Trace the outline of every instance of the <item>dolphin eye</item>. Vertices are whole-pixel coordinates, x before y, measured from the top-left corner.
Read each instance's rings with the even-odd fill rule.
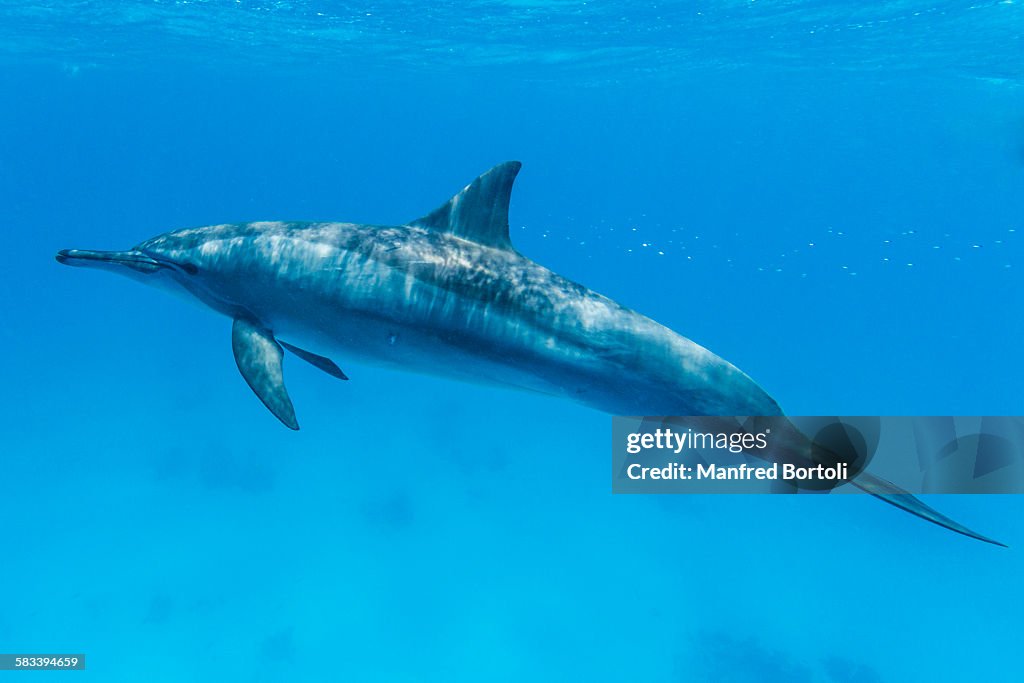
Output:
[[[185,262],[180,264],[180,268],[185,272],[191,275],[196,275],[199,270],[197,266],[189,262]]]

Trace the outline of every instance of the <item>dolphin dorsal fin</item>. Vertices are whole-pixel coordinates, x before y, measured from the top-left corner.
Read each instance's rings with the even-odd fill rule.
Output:
[[[512,249],[509,233],[508,214],[512,185],[521,166],[519,161],[509,161],[498,165],[485,172],[446,203],[428,215],[411,222],[410,225],[449,233],[465,239],[496,248]]]

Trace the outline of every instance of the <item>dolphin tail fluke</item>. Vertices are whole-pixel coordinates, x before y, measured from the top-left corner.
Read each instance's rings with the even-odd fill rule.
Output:
[[[984,542],[1003,547],[1008,547],[1002,543],[975,532],[930,507],[910,493],[887,481],[863,471],[850,483],[864,491],[892,505],[933,523],[955,532]]]

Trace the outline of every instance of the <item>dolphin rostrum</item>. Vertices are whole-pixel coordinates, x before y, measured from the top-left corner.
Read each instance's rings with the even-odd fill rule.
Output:
[[[241,375],[266,407],[288,428],[299,429],[283,377],[282,362],[285,349],[340,380],[349,379],[334,360],[386,364],[417,371],[534,390],[572,399],[607,412],[622,415],[781,415],[781,409],[769,395],[735,366],[681,335],[520,255],[510,243],[508,217],[511,189],[521,164],[514,161],[496,165],[431,213],[399,227],[329,222],[259,222],[215,225],[167,232],[126,251],[61,250],[56,258],[62,264],[106,269],[192,296],[232,319],[232,350]],[[959,525],[888,482],[867,485],[853,482],[895,505],[967,536],[989,540]]]

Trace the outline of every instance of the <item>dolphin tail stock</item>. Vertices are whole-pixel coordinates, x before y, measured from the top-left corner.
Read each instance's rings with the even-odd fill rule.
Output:
[[[954,532],[991,544],[1002,547],[1008,547],[1007,545],[973,531],[930,507],[913,495],[886,480],[866,472],[862,472],[850,483],[863,491],[872,495],[887,503]]]

